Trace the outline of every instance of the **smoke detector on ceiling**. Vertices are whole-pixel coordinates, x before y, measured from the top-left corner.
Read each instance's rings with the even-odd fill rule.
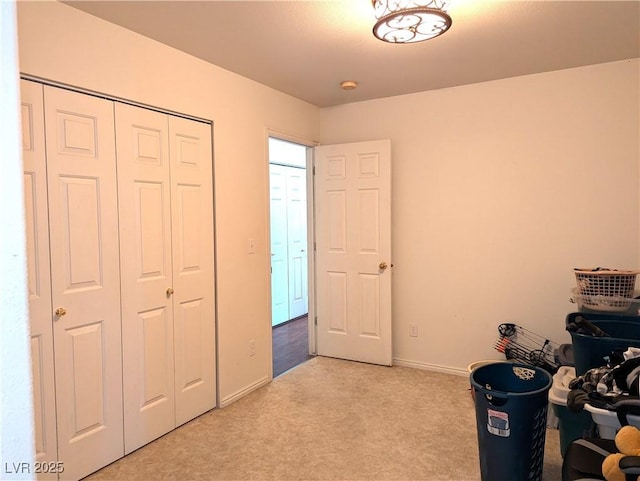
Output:
[[[354,90],[358,85],[359,84],[355,81],[349,80],[345,80],[340,83],[340,87],[344,90]]]

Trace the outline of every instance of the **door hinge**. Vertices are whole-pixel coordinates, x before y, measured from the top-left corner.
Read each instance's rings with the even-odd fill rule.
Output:
[[[312,175],[316,175],[316,169],[314,164],[312,167]]]
[[[318,324],[318,320],[317,315],[314,319],[314,325],[317,326]]]
[[[313,249],[315,253],[317,249],[316,248],[316,243],[314,240]]]

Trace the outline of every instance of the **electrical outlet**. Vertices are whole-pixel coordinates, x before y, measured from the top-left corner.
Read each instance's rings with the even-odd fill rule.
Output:
[[[249,343],[249,355],[250,357],[255,356],[256,352],[256,341],[254,340],[250,340]]]
[[[253,238],[249,238],[248,241],[248,252],[249,254],[253,254],[256,252],[255,249],[255,239]]]
[[[418,326],[414,324],[411,324],[410,327],[410,331],[409,333],[410,337],[418,337]]]

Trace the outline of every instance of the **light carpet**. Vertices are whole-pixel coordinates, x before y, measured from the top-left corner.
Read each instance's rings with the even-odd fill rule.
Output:
[[[475,481],[480,479],[474,404],[470,393],[469,378],[402,367],[385,367],[321,357],[316,357],[287,372],[268,385],[253,392],[225,408],[211,411],[86,478],[91,481],[108,480],[128,481],[159,480],[320,480],[388,480]],[[543,481],[559,481],[561,477],[561,459],[557,430],[547,430]]]

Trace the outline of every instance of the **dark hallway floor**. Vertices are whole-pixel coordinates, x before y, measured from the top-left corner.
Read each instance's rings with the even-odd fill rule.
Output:
[[[309,356],[308,339],[308,318],[306,315],[301,317],[273,327],[273,378],[314,356]]]

